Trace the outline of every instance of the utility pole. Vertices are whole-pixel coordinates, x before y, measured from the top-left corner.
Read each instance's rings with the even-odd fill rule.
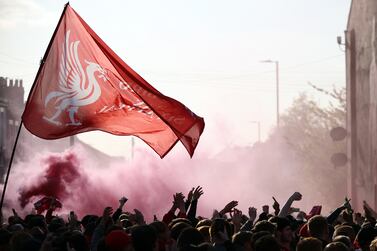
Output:
[[[274,63],[275,65],[276,83],[276,123],[278,128],[280,123],[279,100],[279,61],[275,61],[268,59],[270,60],[263,60],[259,62],[264,63]]]
[[[277,119],[277,126],[279,129],[280,122],[280,118],[279,113],[280,115],[279,108],[279,102],[280,104],[279,99],[279,62],[277,61],[275,61],[276,71],[276,92],[277,108],[276,106],[277,112],[276,111]]]

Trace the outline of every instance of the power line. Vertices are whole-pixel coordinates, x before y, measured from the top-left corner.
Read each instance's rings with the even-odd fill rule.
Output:
[[[31,64],[36,65],[36,63],[34,62],[28,61],[24,59],[12,56],[2,52],[0,52],[0,55],[7,57],[16,61],[23,62],[27,64]]]
[[[22,61],[12,61],[0,59],[0,63],[6,64],[10,64],[23,65],[26,67],[36,67],[39,65],[37,64],[26,63]]]
[[[307,62],[299,64],[286,67],[281,67],[281,70],[283,74],[290,71],[290,70],[299,68],[304,66],[309,65],[320,63],[337,58],[342,57],[344,57],[344,54],[339,54],[335,55]],[[255,72],[239,74],[235,74],[230,76],[224,76],[220,78],[222,79],[237,79],[245,77],[255,76],[262,75],[268,73],[273,73],[276,71],[272,70],[268,70],[268,71]],[[190,75],[193,76],[197,75],[208,74],[208,71],[207,73],[203,72],[193,73],[179,73],[175,72],[173,73],[165,72],[161,74],[175,75],[184,76]],[[218,80],[218,78],[213,78],[213,76],[207,76],[210,78],[205,78],[201,77],[201,80],[206,80],[208,81],[212,79]],[[152,72],[154,71],[150,71],[148,72]],[[217,74],[219,73],[215,73],[213,74]]]

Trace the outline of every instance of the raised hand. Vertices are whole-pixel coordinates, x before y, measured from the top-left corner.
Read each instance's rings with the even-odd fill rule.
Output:
[[[127,198],[123,196],[123,198],[122,196],[119,200],[119,209],[122,209],[124,205],[128,200]]]
[[[144,217],[142,213],[139,210],[135,209],[134,208],[135,215],[135,219],[136,223],[140,225],[144,225],[145,223]]]
[[[363,207],[365,212],[365,216],[369,221],[373,221],[373,219],[371,218],[377,219],[377,214],[369,205],[366,201],[363,201]]]
[[[186,213],[184,212],[186,212],[184,199],[185,198],[183,194],[181,193],[176,193],[174,197],[174,204],[178,209],[179,207],[180,212]]]
[[[348,199],[346,196],[345,201],[342,206],[342,208],[346,209],[348,213],[351,213],[352,215],[353,211],[352,207],[350,203],[351,199]]]
[[[13,216],[19,220],[22,221],[22,220],[19,216],[15,209],[13,208],[12,207]]]
[[[18,217],[19,217],[15,209],[13,207],[12,210],[13,216]]]
[[[189,192],[187,196],[187,201],[191,202],[193,197],[193,195],[195,188],[193,187]]]
[[[286,203],[285,203],[278,216],[283,217],[287,217],[285,216],[289,215],[290,208],[291,208],[294,201],[298,201],[302,199],[302,195],[298,192],[294,192],[289,198]]]
[[[235,227],[238,228],[236,232],[238,231],[241,225],[242,217],[242,211],[239,210],[235,208],[233,211],[233,214],[231,214],[232,221]]]
[[[250,221],[254,222],[257,216],[257,209],[254,207],[249,207],[248,212],[249,217],[249,221]]]
[[[203,190],[201,186],[198,186],[194,191],[192,196],[192,200],[198,200],[201,196],[202,194],[203,196]]]
[[[221,218],[220,213],[216,210],[214,210],[212,215],[212,219]]]
[[[80,227],[80,223],[79,225],[78,220],[76,213],[75,215],[74,211],[71,211],[68,217],[68,223],[71,229],[78,228]]]
[[[298,192],[296,192],[292,194],[291,199],[294,201],[300,201],[302,199],[302,195]]]
[[[220,212],[219,211],[220,215],[223,215],[227,213],[231,212],[231,211],[234,207],[238,206],[238,201],[233,201],[229,202]]]
[[[262,208],[263,213],[267,214],[268,216],[269,212],[269,206],[268,205],[264,205]]]
[[[103,212],[102,218],[101,221],[102,224],[106,225],[110,223],[111,223],[112,220],[111,215],[113,214],[113,210],[112,207],[106,207]]]
[[[275,212],[276,217],[279,213],[280,211],[280,205],[276,199],[274,198],[276,197],[272,197],[274,201],[273,205],[272,206]]]

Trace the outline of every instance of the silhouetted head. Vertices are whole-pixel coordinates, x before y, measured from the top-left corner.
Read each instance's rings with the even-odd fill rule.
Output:
[[[366,226],[361,228],[356,237],[356,239],[360,246],[363,250],[367,250],[367,249],[372,241],[374,240],[377,235],[377,232],[375,228],[370,225],[366,225]]]
[[[232,236],[232,232],[233,232],[229,223],[225,219],[217,218],[218,219],[214,219],[210,228],[210,233],[211,241],[214,242],[218,241],[222,239],[222,234],[226,234],[228,239],[230,240]]]
[[[204,242],[204,238],[201,234],[196,228],[190,227],[183,229],[183,230],[179,236],[177,242],[177,246],[178,250],[184,250],[182,249],[191,245],[198,245]]]
[[[132,227],[131,232],[132,241],[133,245],[135,251],[154,251],[154,250],[157,246],[157,235],[154,229],[150,226],[146,225],[141,225],[143,226],[138,226]]]
[[[354,240],[356,235],[354,229],[350,226],[345,225],[341,225],[336,227],[335,226],[335,230],[333,234],[333,241],[334,239],[334,238],[340,235],[347,236],[349,237],[352,243],[353,243]]]
[[[247,251],[251,251],[252,249],[252,233],[247,231],[242,231],[233,235],[232,240],[233,245],[241,250]]]
[[[275,234],[276,230],[276,225],[268,221],[264,220],[256,223],[253,229],[253,231],[254,233],[262,231],[267,231],[271,233],[271,234]]]
[[[349,251],[349,249],[344,243],[338,242],[331,242],[333,243],[329,243],[325,248],[324,251]]]
[[[296,247],[296,251],[322,251],[322,242],[318,239],[313,237],[309,237],[307,238],[301,239],[298,243]]]
[[[255,244],[255,251],[281,251],[280,245],[279,244],[275,238],[271,235],[267,235],[258,239]]]
[[[320,239],[324,241],[328,241],[329,239],[329,229],[327,221],[323,216],[318,215],[313,217],[308,221],[308,230],[311,237],[314,237]]]

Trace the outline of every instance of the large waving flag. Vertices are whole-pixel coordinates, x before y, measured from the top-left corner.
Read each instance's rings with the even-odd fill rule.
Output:
[[[117,56],[67,3],[49,45],[29,96],[22,119],[25,126],[32,134],[45,139],[56,139],[87,131],[100,130],[117,135],[135,135],[151,146],[162,159],[177,142],[181,141],[192,157],[204,127],[204,119],[197,116],[181,103],[160,93]]]

